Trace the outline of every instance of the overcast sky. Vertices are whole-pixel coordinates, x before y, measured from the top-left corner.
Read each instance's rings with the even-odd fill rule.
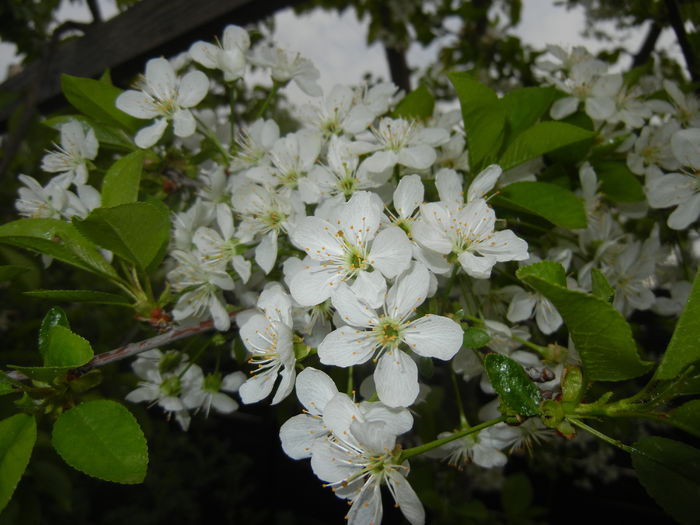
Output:
[[[358,21],[353,10],[348,9],[342,14],[318,10],[303,16],[296,16],[291,9],[286,9],[275,14],[276,22],[275,39],[280,46],[300,53],[313,61],[321,72],[321,83],[325,92],[336,83],[357,84],[365,72],[388,79],[388,71],[382,48],[378,45],[367,47],[365,42],[367,22]],[[583,44],[595,51],[595,42],[587,41],[580,37],[583,26],[583,18],[580,10],[568,10],[553,5],[553,0],[525,0],[521,22],[515,31],[524,41],[540,49],[549,43],[557,44],[567,47]],[[59,15],[61,20],[71,19],[81,21],[90,21],[90,16],[87,7],[64,0]],[[423,49],[417,43],[409,50],[408,59],[410,66],[422,66],[435,57],[435,49]],[[15,60],[13,46],[0,42],[0,80],[4,79],[7,66]],[[113,0],[99,0],[105,18],[113,16],[117,11]],[[634,51],[639,47],[643,34],[628,34],[627,47]],[[670,46],[674,39],[671,34],[664,34],[659,45]]]

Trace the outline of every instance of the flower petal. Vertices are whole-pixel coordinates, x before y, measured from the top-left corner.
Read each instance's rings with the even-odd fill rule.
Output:
[[[341,326],[341,327],[327,335],[318,347],[318,355],[322,364],[346,367],[363,363],[371,358],[378,344],[371,331],[362,331],[349,326]]]
[[[405,330],[404,340],[414,352],[423,357],[433,357],[444,360],[450,360],[461,347],[463,339],[463,331],[460,324],[444,316],[427,314],[409,324]]]
[[[417,365],[406,353],[397,349],[386,350],[379,360],[374,373],[374,379],[379,399],[385,404],[391,407],[406,407],[411,405],[418,396],[419,389]]]

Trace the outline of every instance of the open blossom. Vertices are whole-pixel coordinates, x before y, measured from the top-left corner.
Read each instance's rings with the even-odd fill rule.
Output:
[[[61,185],[51,181],[43,188],[35,178],[22,174],[17,177],[25,185],[18,190],[19,197],[15,202],[15,206],[20,215],[31,218],[52,218],[57,219],[61,217],[62,212],[66,205],[68,199],[67,192]]]
[[[290,394],[293,388],[296,375],[293,345],[293,322],[291,312],[291,299],[278,283],[271,283],[260,295],[257,304],[262,313],[257,312],[247,316],[239,315],[240,335],[243,342],[250,355],[249,362],[256,366],[251,376],[240,388],[240,395],[243,402],[247,404],[254,403],[267,397],[272,392],[279,375],[281,379],[271,404],[277,404]]]
[[[66,188],[72,184],[86,184],[88,176],[88,163],[97,156],[98,144],[94,130],[90,127],[76,120],[73,120],[62,125],[60,129],[60,145],[55,145],[56,150],[48,152],[43,158],[41,167],[44,171],[62,174],[54,179],[54,182]]]
[[[311,465],[315,474],[333,488],[335,495],[350,500],[351,506],[346,517],[349,525],[380,524],[383,513],[381,494],[381,485],[386,485],[397,506],[412,525],[422,525],[425,520],[425,512],[421,503],[405,476],[409,470],[408,463],[399,464],[395,456],[397,431],[394,425],[382,420],[366,420],[346,395],[339,394],[326,404],[323,419],[330,431],[324,438],[315,440],[311,450]]]
[[[246,30],[238,26],[230,25],[224,29],[222,41],[217,45],[201,41],[195,42],[190,48],[189,53],[193,60],[205,67],[211,69],[220,69],[224,74],[224,81],[230,82],[242,77],[245,73],[246,59],[245,55],[250,45],[250,38]]]
[[[420,356],[450,360],[462,345],[463,331],[459,324],[446,317],[429,314],[414,320],[415,311],[425,300],[429,291],[430,279],[428,269],[417,263],[410,271],[397,278],[396,284],[387,292],[381,314],[346,284],[340,283],[332,296],[333,303],[343,321],[347,324],[330,333],[317,348],[321,363],[345,367],[363,363],[378,354],[374,378],[379,399],[388,406],[408,406],[414,402],[419,392],[417,366],[413,360],[400,346],[405,346]]]
[[[251,58],[251,62],[259,66],[270,68],[272,80],[284,85],[290,81],[294,81],[297,86],[305,93],[310,96],[319,96],[323,93],[317,82],[320,76],[320,73],[310,60],[300,56],[298,53],[290,53],[282,49],[271,46],[260,46],[254,52]]]
[[[142,148],[149,148],[159,140],[167,127],[168,121],[172,120],[175,135],[179,137],[188,137],[196,131],[196,122],[189,108],[196,106],[207,94],[209,82],[205,74],[200,71],[191,71],[181,78],[177,77],[173,68],[169,61],[163,58],[156,58],[148,61],[144,78],[139,90],[128,90],[117,97],[116,104],[118,108],[128,114],[141,119],[156,119],[154,123],[140,130],[135,137],[135,143]]]
[[[413,226],[414,239],[427,248],[447,256],[453,255],[468,275],[477,278],[488,278],[496,262],[525,260],[528,256],[527,242],[517,236],[510,230],[495,231],[496,214],[484,199],[479,198],[461,205],[451,202],[441,202],[421,204],[421,217]]]
[[[355,193],[350,200],[341,207],[330,221],[314,216],[301,219],[291,233],[292,242],[306,252],[308,256],[317,263],[306,266],[294,276],[290,284],[291,294],[298,303],[304,306],[319,304],[329,298],[339,282],[354,279],[360,274],[375,270],[388,278],[393,278],[409,266],[411,259],[411,243],[400,228],[392,226],[379,231],[380,223],[383,212],[383,203],[376,194],[361,191]]]

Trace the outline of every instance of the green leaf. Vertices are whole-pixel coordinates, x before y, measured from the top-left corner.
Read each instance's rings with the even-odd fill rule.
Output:
[[[552,104],[555,99],[559,98],[560,94],[557,90],[551,87],[526,87],[506,93],[501,100],[504,107],[512,137],[535,124],[541,117],[547,113]]]
[[[506,112],[495,92],[466,73],[453,73],[448,76],[456,91],[460,104],[468,141],[470,169],[476,173],[496,159],[504,137],[506,117]]]
[[[0,282],[10,281],[19,275],[29,270],[30,268],[25,266],[11,265],[0,265]]]
[[[101,291],[89,290],[54,290],[40,289],[24,292],[24,295],[55,301],[61,301],[80,302],[96,304],[107,304],[129,306],[132,304],[131,300],[123,296],[116,294]]]
[[[696,436],[700,437],[700,399],[696,399],[689,401],[668,413],[668,420],[674,425]]]
[[[146,475],[148,460],[148,452],[145,438],[135,418],[124,406],[109,400],[96,400],[83,403],[63,413],[54,424],[52,436],[52,444],[61,457],[72,467],[90,476],[109,481],[126,484],[142,483]]]
[[[168,242],[170,227],[169,216],[160,208],[151,204],[142,202],[135,202],[108,208],[96,208],[84,220],[74,219],[75,226],[86,237],[102,247],[111,251],[120,257],[144,269],[160,254],[164,245]]]
[[[43,355],[45,367],[68,367],[75,368],[83,365],[87,363],[93,358],[94,354],[89,342],[80,336],[72,332],[64,326],[58,325],[54,325],[49,329],[47,346]]]
[[[36,439],[36,423],[34,418],[25,414],[17,414],[0,421],[0,511],[5,508],[9,501],[28,464]]]
[[[469,327],[464,330],[463,343],[463,348],[480,348],[486,346],[489,342],[491,338],[487,332],[481,329],[473,327]]]
[[[576,126],[562,122],[547,121],[537,123],[517,136],[508,146],[498,162],[505,171],[527,161],[565,146],[583,141],[594,136],[592,132]]]
[[[565,269],[557,262],[543,261],[519,269],[516,273],[517,277],[549,299],[561,314],[583,363],[583,368],[587,378],[596,381],[615,381],[629,379],[644,374],[653,364],[641,360],[629,325],[622,315],[610,304],[602,299],[579,291],[567,289],[560,279],[552,280],[551,275],[555,274],[562,275]]]
[[[680,442],[656,436],[651,436],[643,438],[633,445],[636,450],[631,456],[633,465],[641,483],[650,495],[666,512],[683,525],[693,525],[698,523],[698,501],[700,501],[700,450]]]
[[[64,380],[68,373],[75,368],[70,366],[60,367],[26,366],[8,365],[8,367],[22,373],[32,380],[50,384],[56,384],[56,380],[59,379]]]
[[[131,133],[135,132],[141,125],[140,121],[116,108],[115,102],[117,97],[122,93],[121,89],[101,81],[61,74],[61,85],[62,91],[69,103],[79,111],[96,121],[117,126]]]
[[[45,254],[86,271],[112,279],[118,277],[114,269],[105,259],[97,246],[81,235],[71,223],[55,219],[37,218],[24,218],[0,226],[0,243],[16,246]]]
[[[624,163],[609,161],[597,163],[593,166],[600,182],[600,189],[610,200],[618,202],[637,202],[645,200],[646,197],[639,177],[632,173]]]
[[[144,156],[144,152],[140,150],[131,153],[119,159],[110,167],[105,176],[103,181],[101,193],[102,199],[102,207],[111,207],[138,201],[138,194],[142,171]]]
[[[672,337],[655,375],[656,379],[671,379],[675,377],[688,365],[700,359],[700,320],[700,268],[695,277],[688,301],[673,333]]]
[[[541,394],[539,390],[524,370],[522,366],[513,360],[501,354],[491,353],[484,360],[484,367],[491,383],[499,397],[502,406],[501,411],[505,406],[506,411],[525,416],[534,416],[539,414],[539,407],[541,400]]]
[[[38,349],[43,358],[49,348],[51,329],[55,326],[62,326],[68,329],[70,329],[69,321],[65,312],[59,307],[53,306],[47,313],[42,320],[38,337]]]
[[[601,271],[594,267],[591,269],[592,287],[592,294],[595,296],[600,298],[609,303],[613,302],[615,291],[608,281],[605,275]]]
[[[586,228],[587,222],[583,201],[571,192],[557,185],[543,182],[522,181],[510,184],[502,188],[497,202],[505,206],[513,206],[544,218],[556,225],[570,229]]]
[[[420,85],[417,89],[407,94],[398,104],[393,112],[393,116],[408,119],[417,119],[422,120],[432,117],[435,104],[434,97],[428,88],[424,85]]]

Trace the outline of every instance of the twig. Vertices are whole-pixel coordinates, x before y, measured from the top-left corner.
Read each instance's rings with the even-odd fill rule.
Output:
[[[213,328],[213,320],[206,320],[195,325],[176,327],[162,334],[135,343],[131,343],[113,350],[96,355],[91,361],[86,364],[71,371],[70,374],[74,377],[78,377],[93,369],[137,355],[145,351],[169,344],[173,342],[209,331]],[[14,381],[24,381],[30,378],[18,371],[6,373],[6,377]],[[239,310],[230,314],[230,318],[233,319],[243,310]]]
[[[665,4],[667,9],[669,21],[675,33],[685,59],[687,68],[693,82],[700,81],[700,73],[698,70],[697,58],[686,33],[683,20],[676,0],[665,0]]]

